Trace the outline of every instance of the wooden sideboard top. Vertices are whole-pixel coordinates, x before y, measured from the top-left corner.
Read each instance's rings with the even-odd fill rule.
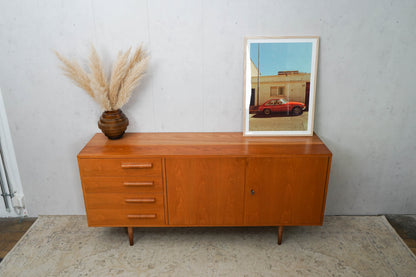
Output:
[[[115,140],[110,140],[101,133],[97,133],[87,144],[81,151],[78,156],[80,158],[117,158],[151,156],[265,156],[288,155],[333,155],[316,134],[312,136],[282,137],[250,137],[244,136],[240,133],[219,132],[213,133],[206,133],[126,133],[121,139]]]

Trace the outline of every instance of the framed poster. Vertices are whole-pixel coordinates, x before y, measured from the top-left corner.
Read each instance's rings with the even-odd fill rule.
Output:
[[[245,82],[244,87],[245,91],[244,104],[244,135],[251,136],[313,136],[313,127],[315,103],[316,82],[319,42],[319,37],[260,37],[258,38],[246,38],[245,45]]]

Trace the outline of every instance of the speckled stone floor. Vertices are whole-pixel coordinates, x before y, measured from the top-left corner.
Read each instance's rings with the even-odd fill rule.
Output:
[[[301,227],[286,227],[282,245],[278,246],[276,242],[277,229],[272,227],[260,228],[135,228],[135,246],[129,246],[125,228],[88,228],[85,216],[40,216],[24,236],[0,264],[0,276],[412,276],[416,271],[416,257],[405,245],[384,216],[331,216],[326,217],[323,226]]]

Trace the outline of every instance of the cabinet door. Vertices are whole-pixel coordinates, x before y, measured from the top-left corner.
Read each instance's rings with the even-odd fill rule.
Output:
[[[329,157],[286,157],[284,158],[252,158],[248,159],[247,173],[245,196],[245,214],[244,223],[247,225],[313,225],[322,224],[323,214],[326,192],[326,183]]]
[[[241,225],[243,222],[243,211],[245,168],[245,161],[241,158],[166,158],[166,173],[168,204],[169,224],[176,225],[198,225],[202,226],[223,225]]]

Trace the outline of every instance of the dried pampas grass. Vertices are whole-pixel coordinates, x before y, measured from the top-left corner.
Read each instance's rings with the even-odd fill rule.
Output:
[[[87,74],[84,70],[78,63],[74,61],[70,61],[55,51],[55,53],[60,61],[62,62],[62,64],[61,68],[66,76],[74,81],[77,86],[85,90],[90,96],[94,98],[94,94],[91,88],[90,83],[90,79]]]
[[[110,81],[109,95],[109,99],[112,106],[117,102],[118,98],[119,91],[123,80],[127,72],[128,63],[128,59],[130,54],[131,49],[127,49],[129,50],[125,53],[119,52],[116,62],[114,64]]]
[[[127,103],[130,98],[133,91],[140,83],[140,81],[144,74],[147,66],[149,58],[141,44],[130,57],[131,47],[125,53],[120,52],[113,66],[111,76],[109,80],[105,77],[104,68],[95,48],[91,45],[91,52],[89,58],[89,72],[86,72],[77,62],[68,60],[56,51],[55,54],[62,63],[61,68],[66,76],[72,80],[79,87],[85,90],[104,110],[108,111],[120,109],[123,105]]]
[[[131,95],[134,88],[138,86],[141,79],[145,72],[146,66],[147,68],[148,57],[144,57],[139,63],[135,63],[133,67],[129,70],[128,69],[127,73],[121,83],[121,86],[118,95],[117,100],[115,103],[114,108],[117,109],[121,108],[124,104],[125,103],[127,103],[130,98]]]

